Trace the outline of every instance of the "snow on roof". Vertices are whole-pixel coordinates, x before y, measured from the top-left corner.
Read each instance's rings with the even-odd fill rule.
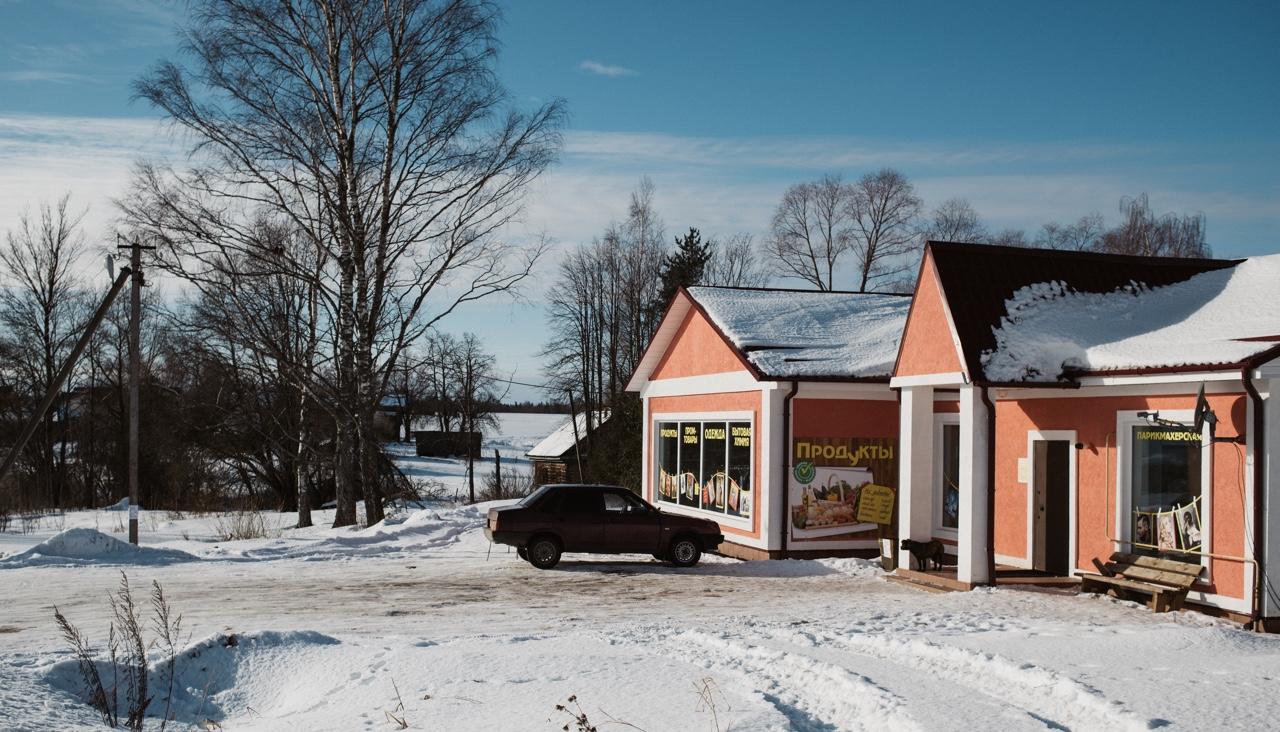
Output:
[[[1153,288],[1136,283],[1109,293],[1076,292],[1060,282],[1044,282],[1021,288],[1006,303],[1006,315],[994,330],[996,348],[982,355],[985,374],[992,381],[1053,381],[1069,370],[1091,371],[1237,364],[1280,345],[1280,254],[1246,259],[1234,267],[1197,274],[1182,282]]]
[[[715,324],[764,375],[777,378],[829,377],[861,378],[890,376],[912,298],[899,295],[809,291],[692,287],[687,291],[703,308]]]
[[[564,423],[552,432],[526,453],[526,457],[533,458],[555,459],[562,457],[576,445],[574,422],[566,419]],[[587,412],[575,415],[577,437],[585,437],[587,426],[586,422]],[[608,411],[596,412],[593,422],[596,426],[609,419]]]

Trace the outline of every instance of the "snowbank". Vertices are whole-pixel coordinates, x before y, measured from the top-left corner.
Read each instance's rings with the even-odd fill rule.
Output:
[[[996,381],[1055,380],[1066,370],[1103,370],[1235,363],[1277,346],[1280,324],[1280,254],[1247,259],[1236,267],[1199,274],[1181,283],[1155,288],[1135,284],[1110,293],[1076,292],[1060,282],[1045,282],[1022,287],[1006,303],[1006,315],[994,332],[996,348],[982,357],[986,378]]]
[[[73,528],[64,531],[27,550],[0,560],[0,568],[48,565],[111,564],[148,565],[152,566],[183,562],[198,561],[197,557],[179,550],[133,545],[115,538],[95,529],[85,528]]]
[[[229,718],[249,716],[255,709],[269,710],[285,720],[300,708],[314,706],[316,696],[315,679],[297,670],[313,667],[325,656],[333,656],[340,640],[314,631],[265,631],[245,634],[218,634],[194,643],[177,654],[174,665],[173,693],[167,712],[180,725],[203,725],[206,721],[221,722]],[[49,686],[87,706],[88,698],[77,660],[57,661],[42,676]],[[147,711],[148,718],[159,719],[167,713],[164,697],[169,684],[168,657],[152,656],[147,683],[153,700]],[[109,665],[100,660],[97,668],[104,680],[112,678]],[[122,689],[120,695],[122,706],[124,694]]]

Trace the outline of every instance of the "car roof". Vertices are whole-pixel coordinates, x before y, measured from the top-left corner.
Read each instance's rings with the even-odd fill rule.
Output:
[[[605,484],[571,483],[562,483],[558,484],[546,484],[544,487],[551,489],[582,488],[605,490],[628,490],[620,486]]]

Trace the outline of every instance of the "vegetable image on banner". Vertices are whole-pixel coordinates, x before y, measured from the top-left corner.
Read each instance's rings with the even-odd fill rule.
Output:
[[[793,463],[789,478],[788,502],[791,537],[797,539],[829,538],[872,530],[876,525],[858,521],[858,508],[863,487],[873,484],[890,487],[896,486],[896,440],[889,438],[798,438],[792,444]]]

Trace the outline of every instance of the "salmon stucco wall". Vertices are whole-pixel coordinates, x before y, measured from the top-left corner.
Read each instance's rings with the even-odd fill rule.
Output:
[[[965,371],[953,339],[942,291],[931,257],[926,256],[904,333],[894,376],[913,376],[961,372]]]
[[[653,397],[648,400],[649,404],[648,444],[651,450],[645,457],[651,466],[656,463],[652,450],[657,443],[655,424],[665,414],[733,412],[751,412],[753,425],[752,489],[753,505],[750,532],[734,526],[721,525],[722,530],[729,539],[734,535],[761,538],[761,512],[763,491],[771,486],[768,477],[761,474],[762,456],[762,445],[768,438],[762,420],[762,399],[759,391],[679,396]],[[655,505],[662,505],[657,501],[656,488],[652,481],[644,489],[645,498]],[[714,520],[716,513],[707,511],[698,513]]]
[[[650,378],[654,380],[742,371],[747,370],[736,353],[697,308],[691,308],[683,321],[676,334]]]
[[[1115,534],[1117,481],[1117,440],[1124,437],[1116,434],[1117,412],[1147,410],[1192,410],[1197,399],[1192,395],[1071,398],[1042,398],[996,402],[997,426],[996,465],[996,553],[1016,557],[1027,557],[1027,493],[1032,487],[1018,481],[1017,462],[1027,455],[1027,431],[1075,430],[1083,449],[1071,451],[1077,462],[1077,568],[1093,572],[1092,559],[1106,560],[1115,549],[1107,536]],[[1210,543],[1215,554],[1239,557],[1247,555],[1243,446],[1218,442],[1205,450],[1205,457],[1212,460]],[[1209,592],[1235,598],[1245,598],[1245,564],[1234,559],[1211,559]],[[1246,397],[1242,394],[1209,395],[1209,404],[1219,417],[1218,436],[1232,436],[1246,433]]]

